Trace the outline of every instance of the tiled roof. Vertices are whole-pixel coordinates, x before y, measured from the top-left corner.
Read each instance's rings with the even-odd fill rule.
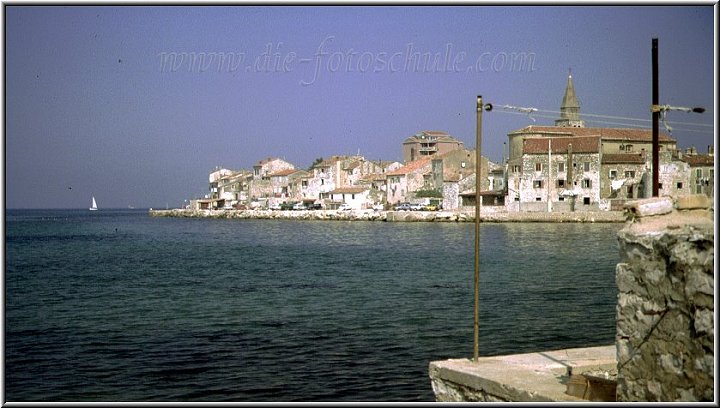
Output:
[[[550,136],[601,136],[603,140],[616,140],[639,141],[652,141],[652,130],[633,128],[596,128],[586,127],[582,128],[549,126],[528,126],[526,127],[509,133],[509,135],[524,134],[544,134]],[[659,142],[675,142],[675,140],[663,133],[659,133]]]
[[[325,159],[321,162],[313,166],[314,167],[328,167],[338,162],[339,161],[344,160],[348,158],[348,156],[331,156],[330,158],[326,159]]]
[[[532,138],[524,140],[523,149],[523,154],[535,154],[548,153],[548,147],[551,139],[552,153],[558,154],[567,153],[568,145],[572,143],[572,153],[599,153],[600,140],[600,136],[589,136],[587,137],[566,137],[544,138]]]
[[[283,169],[285,170],[280,170],[273,173],[269,175],[269,177],[286,176],[300,171],[302,170],[294,169]]]
[[[368,188],[366,187],[342,187],[338,188],[335,188],[337,189],[331,191],[330,194],[350,194],[361,193],[368,190]]]
[[[708,155],[684,155],[682,159],[691,166],[714,166],[714,156]]]
[[[604,154],[602,157],[602,164],[620,163],[641,164],[645,163],[645,159],[642,154]]]
[[[405,175],[411,173],[415,172],[427,165],[431,162],[433,156],[429,156],[414,161],[409,163],[408,164],[393,171],[386,173],[387,176]]]

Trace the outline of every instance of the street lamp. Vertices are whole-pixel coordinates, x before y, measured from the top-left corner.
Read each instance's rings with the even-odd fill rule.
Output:
[[[494,108],[491,103],[483,104],[482,96],[478,94],[476,108],[477,114],[476,137],[476,175],[475,198],[475,248],[474,293],[474,344],[473,351],[474,361],[478,363],[479,351],[479,270],[480,226],[480,215],[481,197],[480,193],[481,187],[481,153],[482,131],[482,114],[483,110],[490,111]]]

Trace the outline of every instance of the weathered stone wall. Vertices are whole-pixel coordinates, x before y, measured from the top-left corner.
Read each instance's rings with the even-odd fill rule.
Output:
[[[616,279],[619,292],[617,307],[617,336],[616,341],[618,365],[617,401],[712,401],[714,390],[714,230],[710,202],[705,195],[680,197],[674,202],[669,198],[657,198],[635,201],[625,205],[633,221],[617,234],[623,259],[616,267]]]

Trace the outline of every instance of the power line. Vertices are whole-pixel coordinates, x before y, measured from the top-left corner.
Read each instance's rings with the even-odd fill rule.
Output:
[[[646,125],[627,123],[607,121],[589,119],[585,122],[594,123],[616,125],[635,128],[649,129],[650,127]],[[498,110],[497,113],[513,114],[515,115],[530,116],[530,120],[534,117],[540,118],[557,119],[557,116],[553,116],[533,113],[530,114],[518,111],[502,111]],[[690,132],[706,134],[713,134],[712,130],[689,129],[683,128],[671,128],[675,131]],[[700,126],[708,126],[712,127],[712,125],[697,125]],[[639,121],[645,121],[642,119],[636,119]],[[606,115],[594,115],[597,116],[608,116]],[[671,122],[674,123],[682,123],[680,122]],[[590,115],[582,115],[586,117]],[[538,110],[539,111],[545,111],[543,110]]]
[[[530,114],[530,115],[538,117],[544,117],[534,112],[539,112],[550,113],[558,115],[562,113],[558,110],[541,109],[532,107],[519,107],[512,105],[504,104],[506,105],[496,104],[506,109],[513,109],[522,112],[526,115]],[[609,115],[582,113],[580,117],[592,117],[623,120],[641,122],[651,122],[651,119],[634,118],[628,117]],[[672,121],[673,124],[679,124],[683,125],[704,127],[713,128],[714,124],[707,124],[686,122]],[[518,113],[516,112],[511,112],[499,111],[505,113]],[[598,121],[594,121],[599,123]]]

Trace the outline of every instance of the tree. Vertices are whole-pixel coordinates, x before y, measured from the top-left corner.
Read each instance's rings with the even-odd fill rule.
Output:
[[[322,162],[323,160],[323,158],[321,157],[319,157],[315,159],[309,167],[308,170],[312,170],[314,166]]]

